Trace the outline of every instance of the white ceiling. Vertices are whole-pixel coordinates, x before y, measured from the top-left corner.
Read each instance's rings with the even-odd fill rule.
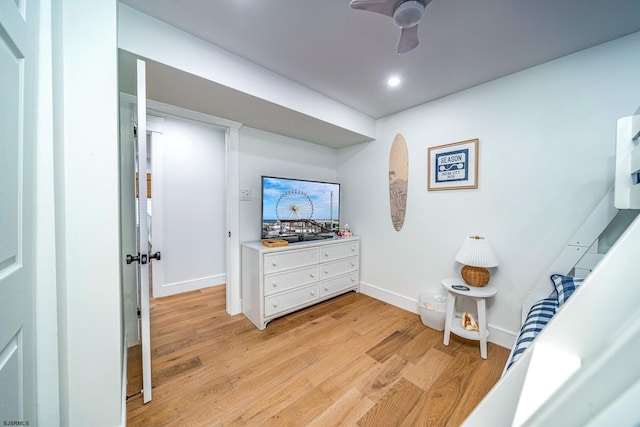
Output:
[[[125,4],[230,51],[252,62],[355,109],[373,118],[380,118],[459,91],[640,30],[640,0],[433,0],[419,28],[420,46],[405,55],[397,55],[396,50],[400,32],[389,18],[379,14],[351,9],[347,0],[119,0]],[[386,86],[386,81],[392,74],[402,78],[401,86],[392,89]]]

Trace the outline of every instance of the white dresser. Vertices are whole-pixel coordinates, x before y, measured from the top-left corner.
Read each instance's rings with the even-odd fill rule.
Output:
[[[260,241],[242,244],[242,312],[258,329],[263,330],[268,322],[281,316],[349,291],[359,291],[359,238],[354,237],[345,239],[331,239],[296,243],[281,247],[265,247]]]

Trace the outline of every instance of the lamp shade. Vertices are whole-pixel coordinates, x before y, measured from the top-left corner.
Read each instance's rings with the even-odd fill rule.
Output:
[[[492,250],[487,239],[480,236],[470,236],[465,239],[455,258],[456,261],[462,264],[475,267],[495,267],[499,265],[499,262]]]

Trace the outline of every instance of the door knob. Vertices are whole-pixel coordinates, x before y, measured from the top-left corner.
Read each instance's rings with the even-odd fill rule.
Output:
[[[130,264],[135,261],[135,262],[139,262],[141,264],[147,264],[147,254],[138,255],[134,256],[127,254],[125,258],[127,264]]]
[[[137,256],[133,256],[129,254],[127,254],[125,259],[127,264],[130,264],[135,261],[137,262],[141,260],[140,259],[139,253]]]

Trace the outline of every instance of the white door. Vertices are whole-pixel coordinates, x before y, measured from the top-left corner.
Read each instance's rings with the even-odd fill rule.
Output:
[[[150,339],[149,284],[149,270],[150,266],[148,214],[147,205],[147,183],[146,78],[146,63],[137,59],[136,71],[137,87],[137,98],[134,116],[133,145],[127,137],[121,137],[121,210],[122,214],[121,227],[122,252],[125,256],[122,279],[123,283],[125,318],[137,315],[139,319],[139,330],[142,354],[143,382],[143,402],[148,403],[152,397]],[[134,276],[136,281],[135,290],[137,297],[131,296],[131,281]],[[131,189],[137,184],[137,192]],[[154,254],[158,259],[160,254]],[[133,304],[134,297],[137,303]]]
[[[140,298],[140,319],[143,373],[143,400],[145,404],[152,399],[151,368],[150,341],[149,285],[149,241],[147,203],[147,140],[146,107],[146,62],[137,59],[137,128],[136,148],[137,156],[136,167],[139,178],[138,205],[138,219],[137,238],[138,252],[139,256],[137,280]]]
[[[35,345],[35,310],[34,217],[36,138],[36,74],[38,63],[36,40],[38,32],[39,5],[37,1],[0,1],[0,233],[0,419],[6,424],[14,421],[36,426]]]

